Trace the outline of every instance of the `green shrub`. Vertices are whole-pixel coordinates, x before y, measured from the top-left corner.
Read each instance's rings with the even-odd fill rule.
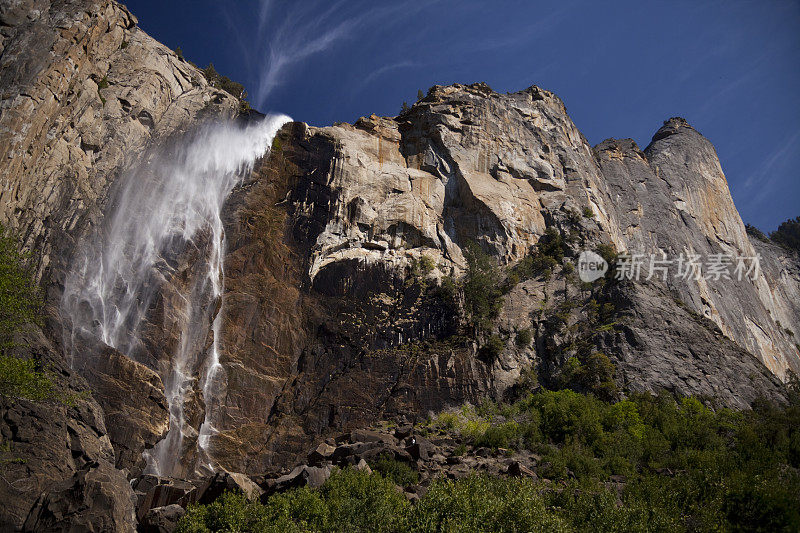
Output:
[[[797,218],[787,220],[779,225],[778,229],[770,234],[770,239],[787,249],[792,250],[796,252],[800,252],[800,217],[795,217]]]
[[[266,503],[250,502],[241,494],[226,493],[209,505],[192,505],[179,523],[176,533],[195,533],[217,531],[226,532],[335,531],[396,531],[397,525],[405,522],[409,509],[409,504],[403,495],[397,492],[394,483],[378,475],[369,475],[353,469],[335,471],[321,489],[300,488],[270,497]]]
[[[516,332],[515,343],[518,347],[523,348],[529,346],[532,341],[532,334],[530,328],[524,328]]]
[[[202,71],[209,83],[211,85],[228,93],[238,99],[242,103],[246,101],[247,96],[247,92],[242,84],[234,81],[227,77],[218,73],[212,63],[209,63],[208,67],[202,70]]]
[[[459,481],[438,480],[432,483],[424,498],[416,505],[403,531],[436,532],[442,531],[453,532],[534,531],[570,531],[568,523],[546,507],[544,498],[534,483],[527,480],[494,478],[483,476],[471,476]]]
[[[422,255],[419,259],[415,258],[411,258],[409,265],[410,272],[409,279],[414,283],[426,283],[427,278],[436,267],[435,263],[428,255]]]
[[[602,243],[597,246],[597,253],[609,264],[609,268],[606,274],[606,279],[614,279],[616,272],[616,266],[618,258],[617,250],[613,244]]]
[[[378,459],[370,463],[371,469],[379,473],[385,478],[400,486],[405,487],[415,485],[419,480],[419,474],[406,463],[395,459],[391,456],[387,454],[382,454]]]
[[[483,437],[487,430],[488,431],[491,426],[490,422],[483,419],[473,419],[467,421],[460,429],[461,435],[473,442],[474,442]]]
[[[352,469],[346,469],[334,473],[321,489],[321,496],[329,510],[329,521],[325,529],[337,531],[365,530],[378,531],[392,531],[398,519],[403,519],[410,506],[404,496],[396,491],[394,483],[379,476],[366,474]]]
[[[36,361],[28,359],[23,359],[8,355],[0,355],[0,396],[12,400],[25,399],[35,401],[43,401],[54,397],[55,393],[53,383],[48,375],[38,369]]]
[[[549,279],[553,271],[562,261],[566,249],[563,237],[555,228],[549,227],[540,239],[535,248],[510,270],[509,277],[513,277],[515,283],[541,276],[545,279]],[[514,286],[507,282],[506,287]]]
[[[18,239],[8,233],[4,228],[0,225],[0,353],[14,346],[14,338],[16,334],[34,324],[41,324],[42,317],[41,312],[42,303],[40,291],[34,280],[29,266],[30,260],[30,255],[19,251]]]
[[[497,317],[502,307],[502,298],[503,294],[500,285],[500,279],[499,270],[493,259],[483,252],[478,244],[474,242],[468,242],[464,249],[465,257],[467,261],[467,271],[463,283],[464,306],[471,325],[478,331],[484,331],[490,329],[492,321]]]
[[[180,520],[175,533],[200,533],[212,531],[232,531],[245,533],[254,532],[269,531],[268,525],[268,516],[265,508],[259,502],[250,502],[241,494],[230,492],[226,492],[209,505],[190,505],[184,517]]]
[[[582,392],[591,392],[599,398],[606,400],[613,400],[619,392],[614,378],[615,374],[614,365],[605,354],[598,352],[591,352],[587,355],[580,353],[576,356],[570,357],[562,368],[560,375],[560,382],[563,387],[573,387]]]
[[[541,416],[541,428],[544,435],[556,443],[563,443],[569,438],[577,438],[589,444],[593,444],[602,433],[602,426],[600,422],[601,403],[590,396],[583,395],[570,390],[554,391],[547,391],[536,395],[532,398],[533,406],[537,408]]]
[[[501,355],[505,347],[505,343],[499,335],[494,334],[489,337],[480,350],[480,355],[488,361],[494,361]]]
[[[748,223],[749,224],[745,224],[746,233],[751,236],[763,242],[769,242],[769,237],[756,227]]]
[[[454,315],[458,316],[458,286],[452,275],[447,275],[442,277],[438,286],[429,287],[428,290],[430,295],[444,306]]]
[[[4,228],[0,225],[0,396],[11,400],[24,399],[40,401],[54,397],[53,384],[49,376],[39,368],[39,364],[34,360],[15,357],[8,352],[16,346],[15,337],[34,325],[41,324],[41,295],[29,268],[30,255],[19,252],[18,239],[8,234]]]
[[[474,442],[474,446],[483,446],[493,448],[506,448],[515,447],[515,444],[522,438],[522,430],[519,424],[515,421],[511,420],[498,425],[493,425],[487,428],[483,434],[478,436]]]

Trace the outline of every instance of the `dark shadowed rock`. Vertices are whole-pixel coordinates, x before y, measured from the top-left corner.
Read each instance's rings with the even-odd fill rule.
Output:
[[[415,436],[411,445],[406,448],[406,450],[414,460],[429,460],[436,450],[436,447],[428,440],[420,436]]]
[[[527,467],[518,461],[514,461],[508,466],[507,471],[508,475],[516,477],[527,477],[535,479],[538,478],[537,474],[532,470]]]
[[[308,458],[310,463],[315,465],[327,460],[333,455],[336,450],[337,449],[333,446],[323,442],[318,445],[313,451],[309,453]]]
[[[313,488],[322,486],[326,480],[330,477],[332,469],[330,465],[318,467],[302,465],[294,468],[290,473],[275,479],[266,480],[264,487],[264,496],[266,497],[277,492],[282,492],[294,488],[303,487],[307,486]]]
[[[150,509],[140,522],[137,531],[140,533],[172,533],[177,526],[179,520],[186,512],[184,508],[176,504]]]
[[[386,444],[395,445],[397,444],[397,440],[392,436],[384,433],[362,429],[358,429],[350,433],[349,439],[351,443],[363,442],[367,443],[374,442],[381,442]]]
[[[140,521],[154,508],[159,508],[175,504],[186,505],[191,495],[195,495],[199,486],[204,488],[208,485],[201,482],[192,483],[184,480],[154,476],[155,475],[144,475],[135,481],[134,487],[137,498],[137,516]]]
[[[394,434],[395,438],[401,441],[412,435],[414,430],[412,425],[404,425],[396,428]]]
[[[0,433],[7,448],[2,454],[3,481],[0,485],[0,523],[18,530],[27,519],[36,524],[41,512],[41,520],[55,528],[57,520],[44,506],[50,506],[55,514],[60,508],[78,523],[96,524],[102,514],[114,510],[119,513],[107,524],[116,524],[122,517],[127,482],[124,473],[113,471],[115,458],[101,407],[88,393],[89,388],[86,382],[70,370],[61,356],[39,330],[33,330],[20,339],[26,347],[17,349],[17,355],[38,360],[43,366],[52,370],[51,375],[58,398],[44,402],[0,400]],[[40,509],[33,516],[31,510],[38,499]],[[70,499],[70,486],[75,488],[75,500]]]
[[[130,470],[135,474],[141,473],[144,466],[142,453],[153,446],[164,437],[169,427],[169,414],[162,381],[157,373],[143,365],[134,361],[107,345],[96,347],[84,345],[79,348],[80,357],[75,358],[74,367],[89,383],[104,412],[110,438],[115,450],[117,468]]]
[[[234,492],[242,494],[249,500],[257,500],[265,491],[245,474],[237,473],[222,472],[216,474],[210,478],[199,483],[197,489],[187,496],[186,503],[196,503],[207,504],[212,502],[218,498],[223,492]]]
[[[74,474],[72,478],[58,483],[39,498],[24,523],[23,530],[33,532],[69,532],[76,531],[128,533],[134,531],[136,523],[135,512],[136,498],[124,474],[108,463],[90,463]]]

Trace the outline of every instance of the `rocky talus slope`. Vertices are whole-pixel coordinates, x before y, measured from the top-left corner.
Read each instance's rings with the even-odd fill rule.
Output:
[[[138,29],[134,15],[112,0],[26,0],[0,3],[0,223],[18,233],[33,256],[46,297],[47,323],[29,339],[27,352],[53,367],[60,388],[78,396],[74,405],[0,404],[0,433],[13,452],[0,480],[0,529],[130,531],[138,521],[169,526],[189,501],[209,501],[227,486],[258,492],[320,476],[320,470],[285,471],[301,462],[310,470],[353,461],[373,448],[402,455],[414,453],[410,435],[351,435],[381,419],[409,423],[450,406],[512,395],[533,368],[545,386],[560,386],[571,358],[602,352],[614,364],[615,398],[629,390],[701,395],[717,405],[747,408],[759,395],[782,402],[787,371],[800,372],[800,264],[796,256],[773,244],[750,239],[735,208],[713,145],[681,118],[668,119],[643,151],[631,140],[607,140],[593,148],[573,124],[558,96],[535,86],[513,94],[498,94],[484,84],[437,86],[399,117],[364,117],[355,123],[318,128],[295,122],[283,127],[270,152],[231,194],[223,211],[226,240],[224,310],[218,338],[226,381],[210,449],[222,472],[213,479],[170,479],[144,475],[142,453],[164,437],[169,421],[160,367],[180,340],[165,313],[165,303],[196,277],[192,253],[204,247],[203,234],[182,250],[161,250],[175,266],[160,282],[160,293],[141,327],[144,353],[138,363],[95,340],[81,339],[68,361],[62,338],[69,317],[59,316],[64,281],[83,238],[100,225],[125,174],[209,120],[234,120],[239,100],[209,85],[202,73]],[[755,279],[718,278],[580,282],[573,271],[583,249],[637,254],[761,256],[761,275]],[[469,243],[474,243],[498,265],[494,272],[503,287],[501,311],[479,330],[468,323],[458,291],[448,296],[443,287],[465,275]],[[506,458],[449,458],[451,443],[438,443],[446,452],[421,459],[426,471],[457,474],[478,464],[507,470]],[[513,268],[556,239],[562,252],[547,269],[514,279]],[[205,408],[199,369],[192,369],[185,409],[188,425],[199,431]],[[347,433],[350,444],[332,442],[311,460],[306,453],[323,440]],[[532,457],[515,457],[515,473],[536,469]],[[207,326],[208,337],[197,349],[208,350],[215,333]],[[188,478],[196,457],[181,457]],[[216,318],[221,304],[214,300],[209,316]]]

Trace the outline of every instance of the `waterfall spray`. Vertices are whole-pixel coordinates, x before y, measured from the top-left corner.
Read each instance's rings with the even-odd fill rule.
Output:
[[[225,384],[224,369],[220,361],[220,339],[223,315],[225,238],[221,213],[225,200],[234,187],[250,172],[256,160],[267,153],[279,128],[290,119],[279,114],[245,126],[227,123],[204,126],[196,135],[167,152],[163,151],[123,176],[122,185],[112,197],[103,226],[84,243],[65,282],[61,308],[69,327],[64,331],[69,360],[80,356],[76,342],[103,342],[134,360],[158,369],[164,383],[171,423],[166,437],[145,454],[148,472],[160,475],[182,474],[180,461],[188,445],[196,445],[195,470],[204,471],[215,469],[209,445]],[[147,342],[143,334],[155,306],[162,310],[162,327],[176,330],[177,343],[171,353],[157,354],[159,347]],[[185,409],[188,396],[201,390],[205,408],[199,430],[188,422]]]

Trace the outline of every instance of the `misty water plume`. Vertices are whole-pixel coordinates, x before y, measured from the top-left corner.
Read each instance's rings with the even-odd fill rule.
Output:
[[[65,344],[70,360],[80,358],[84,347],[109,345],[134,360],[156,370],[163,380],[171,420],[167,437],[145,453],[148,473],[183,476],[215,469],[209,443],[225,389],[225,372],[219,360],[223,349],[219,343],[224,307],[224,269],[225,239],[221,211],[230,192],[248,174],[257,159],[267,153],[279,128],[290,118],[277,114],[247,124],[223,123],[207,125],[184,140],[160,151],[124,175],[111,198],[102,225],[84,242],[65,281],[61,309],[65,325]]]

